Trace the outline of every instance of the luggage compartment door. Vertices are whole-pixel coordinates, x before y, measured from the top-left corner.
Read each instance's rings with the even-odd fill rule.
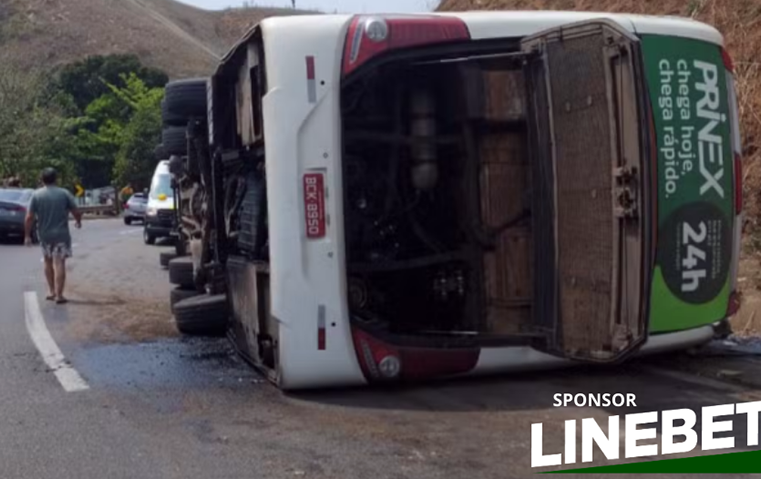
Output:
[[[536,257],[534,325],[546,333],[546,343],[538,346],[551,354],[588,362],[614,362],[637,350],[647,338],[647,320],[643,303],[643,252],[642,183],[646,177],[642,172],[643,138],[650,129],[642,127],[642,96],[646,94],[639,83],[641,64],[638,39],[613,22],[601,19],[559,27],[527,38],[522,43],[522,49],[527,54],[526,71],[528,93],[532,172],[534,189],[532,210]]]

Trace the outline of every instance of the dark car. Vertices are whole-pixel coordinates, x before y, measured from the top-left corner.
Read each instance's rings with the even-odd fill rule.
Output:
[[[33,189],[9,188],[0,188],[0,237],[17,237],[23,241],[24,235],[24,224],[26,215],[33,193]],[[33,242],[37,243],[37,235],[36,228],[33,228],[32,235]]]

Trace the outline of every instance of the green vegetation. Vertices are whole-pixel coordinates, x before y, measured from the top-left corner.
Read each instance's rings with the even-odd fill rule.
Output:
[[[138,188],[147,187],[156,161],[153,152],[161,137],[161,107],[167,76],[162,72],[144,67],[134,55],[115,55],[106,57],[93,57],[64,67],[52,75],[41,72],[31,72],[12,67],[0,69],[0,179],[15,175],[20,177],[24,185],[35,185],[40,170],[46,166],[54,166],[60,171],[63,184],[70,187],[77,181],[87,188],[101,187],[114,183],[121,185],[131,182]]]
[[[44,93],[45,79],[40,75],[18,71],[5,67],[0,74],[0,176],[5,177],[15,174],[19,175],[25,184],[34,184],[37,172],[47,165],[57,167],[66,178],[73,174],[73,165],[66,164],[54,152],[55,148],[67,134],[75,120],[66,117],[55,101]]]
[[[161,103],[164,93],[163,88],[148,88],[144,82],[133,73],[126,79],[127,87],[122,90],[114,89],[113,94],[122,102],[129,105],[130,113],[129,119],[124,125],[120,135],[119,149],[115,159],[114,176],[118,184],[126,184],[130,182],[140,188],[149,186],[156,162],[154,155],[154,149],[161,140],[162,119],[161,114]]]
[[[68,65],[61,70],[53,82],[53,87],[70,95],[78,109],[83,112],[95,100],[112,91],[109,85],[116,86],[122,88],[127,86],[124,76],[133,74],[143,81],[148,88],[154,88],[163,87],[168,81],[167,75],[161,71],[143,66],[137,56],[131,55],[111,55],[90,57],[82,61]]]

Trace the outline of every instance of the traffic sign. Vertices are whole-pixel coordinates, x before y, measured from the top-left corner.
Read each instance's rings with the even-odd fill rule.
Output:
[[[85,191],[82,187],[81,185],[77,184],[75,185],[76,191],[76,195],[77,197],[81,197],[84,195]]]

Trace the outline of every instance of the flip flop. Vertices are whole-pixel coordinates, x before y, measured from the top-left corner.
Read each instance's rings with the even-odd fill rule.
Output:
[[[56,300],[56,304],[64,304],[68,303],[68,300],[65,298],[60,298]]]
[[[51,301],[55,301],[55,295],[49,295],[45,297],[46,300]]]

